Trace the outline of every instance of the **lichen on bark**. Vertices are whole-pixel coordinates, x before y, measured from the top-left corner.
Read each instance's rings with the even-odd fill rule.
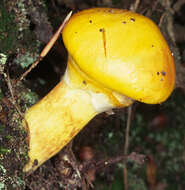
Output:
[[[15,84],[16,80],[20,75],[39,55],[41,42],[38,39],[31,26],[33,21],[33,15],[30,15],[33,10],[39,15],[44,17],[46,9],[41,9],[45,6],[44,1],[18,0],[12,1],[2,0],[0,4],[0,189],[19,189],[17,190],[25,189],[26,184],[25,179],[25,174],[21,171],[28,159],[27,153],[28,149],[28,142],[27,131],[22,125],[22,116],[26,108],[35,103],[38,99],[37,95],[25,87],[23,83]],[[46,16],[45,20],[47,20]]]

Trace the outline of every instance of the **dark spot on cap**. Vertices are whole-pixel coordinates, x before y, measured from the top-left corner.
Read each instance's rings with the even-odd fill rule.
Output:
[[[87,85],[85,84],[87,84],[85,80],[83,80],[83,84]]]
[[[153,43],[152,46],[153,47],[154,47]]]
[[[109,9],[108,12],[113,13],[115,11],[113,9]]]
[[[36,158],[33,163],[34,166],[37,166],[38,164],[38,160]]]
[[[89,23],[92,23],[92,20],[89,20]]]
[[[135,22],[135,19],[134,18],[130,18],[130,21]]]
[[[165,71],[161,71],[161,74],[164,76],[166,76],[166,72]]]
[[[157,72],[157,76],[158,75],[161,73]]]
[[[102,27],[101,29],[99,29],[100,32],[104,32],[103,31]]]
[[[77,34],[77,32],[74,33]]]
[[[126,24],[126,21],[121,22],[124,24]]]

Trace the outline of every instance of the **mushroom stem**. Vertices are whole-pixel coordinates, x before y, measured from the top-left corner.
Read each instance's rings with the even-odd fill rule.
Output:
[[[23,170],[26,172],[33,171],[44,162],[50,158],[62,149],[96,114],[109,110],[114,107],[117,107],[116,98],[107,94],[106,92],[95,85],[90,83],[88,79],[84,78],[72,65],[70,61],[68,61],[68,67],[64,76],[61,82],[47,95],[40,101],[29,109],[28,110],[25,115],[25,122],[29,131],[29,156],[30,160]],[[129,105],[131,102],[129,98]],[[119,105],[123,106],[120,102]]]
[[[32,167],[32,170],[36,169],[40,165],[54,155],[72,139],[88,122],[91,119],[97,114],[91,103],[89,94],[84,91],[77,90],[70,87],[66,84],[65,80],[62,80],[52,91],[39,102],[31,108],[26,112],[25,119],[29,129],[29,159],[30,157],[29,163],[25,166],[24,171],[29,171]],[[35,166],[34,163],[38,163]]]

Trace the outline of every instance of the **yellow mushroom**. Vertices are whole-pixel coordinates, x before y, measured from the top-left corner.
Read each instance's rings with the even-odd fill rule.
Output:
[[[165,40],[157,26],[149,19],[144,16],[125,10],[106,8],[93,8],[76,13],[70,19],[62,32],[63,40],[68,53],[68,62],[66,71],[61,82],[39,102],[26,111],[25,118],[29,132],[29,163],[25,166],[24,171],[33,171],[39,166],[58,152],[97,114],[116,108],[129,106],[134,100],[150,104],[157,104],[166,100],[174,89],[175,79],[175,73],[174,60],[169,48]]]

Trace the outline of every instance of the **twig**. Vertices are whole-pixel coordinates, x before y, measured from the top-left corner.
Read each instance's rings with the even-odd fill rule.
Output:
[[[14,92],[11,82],[8,70],[5,74],[5,72],[3,72],[3,75],[8,86],[9,92],[10,90],[11,97],[10,101],[16,109],[19,114],[21,117],[22,119],[23,117],[23,115],[21,111],[19,110],[21,110],[19,106],[16,101],[14,94]]]
[[[178,0],[173,6],[173,10],[176,12],[178,12],[181,8],[183,5],[184,3],[185,5],[185,0]]]
[[[125,163],[129,161],[127,160],[130,160],[137,163],[137,164],[141,165],[145,162],[146,158],[146,156],[142,154],[139,154],[135,152],[133,152],[129,155],[121,155],[114,157],[106,159],[105,159],[98,161],[94,160],[89,162],[84,163],[80,170],[82,172],[84,172],[88,170],[94,169],[96,170],[107,167],[111,165],[119,162],[124,161]]]
[[[128,107],[127,123],[126,125],[125,138],[124,154],[126,155],[128,154],[129,142],[129,134],[131,122],[132,110],[132,105]],[[125,163],[125,166],[123,170],[124,186],[124,190],[128,190],[128,186],[127,173],[127,167]]]
[[[85,179],[87,183],[86,186],[88,185],[90,188],[94,188],[94,186],[89,178],[89,175],[86,173],[82,174],[84,175],[84,179]]]
[[[87,175],[86,177],[86,172],[91,171],[89,170],[94,170],[96,171],[102,168],[109,167],[111,165],[122,161],[122,162],[124,161],[125,163],[129,161],[133,161],[137,163],[138,165],[142,165],[146,160],[146,156],[142,154],[139,154],[135,152],[133,152],[129,155],[121,155],[114,157],[106,159],[104,159],[99,161],[95,160],[91,160],[83,163],[84,164],[79,167],[81,173],[85,176],[86,179],[88,184],[89,184],[92,189],[93,187],[93,186],[91,182],[89,181]],[[82,181],[83,186],[84,185],[84,181]],[[85,187],[84,188],[85,190]]]
[[[17,81],[18,82],[24,79],[29,72],[36,67],[39,62],[43,59],[53,46],[56,41],[58,38],[65,25],[68,21],[70,18],[72,14],[72,10],[66,17],[63,22],[59,28],[53,36],[48,43],[44,48],[41,53],[39,57],[29,68],[29,69],[24,72]]]
[[[166,16],[166,12],[165,12],[161,15],[158,25],[160,29],[162,25],[165,17]]]
[[[127,121],[125,135],[125,141],[124,154],[127,155],[129,146],[129,134],[131,122],[132,110],[132,105],[128,107],[128,112]]]
[[[82,184],[81,182],[82,186],[82,190],[88,190],[87,185],[84,177],[82,180]]]
[[[136,12],[136,10],[137,10],[140,3],[140,0],[135,0],[135,3],[131,4],[130,9],[132,11]]]
[[[76,172],[79,178],[81,179],[82,178],[80,173],[79,170],[76,158],[73,152],[72,148],[73,144],[73,139],[68,145],[67,147],[68,151],[69,154],[71,159],[70,158],[71,162],[70,163],[73,168]]]
[[[79,170],[78,164],[75,156],[72,149],[73,143],[73,139],[67,146],[68,153],[70,157],[71,162],[70,163],[73,169],[74,169],[78,176],[81,181],[82,186],[82,190],[88,190],[87,186],[86,181],[85,182],[86,177],[82,176]]]
[[[174,14],[175,13],[172,7],[171,8],[172,4],[172,1],[170,0],[159,0],[159,3],[164,7],[167,12],[170,12],[170,14]]]

